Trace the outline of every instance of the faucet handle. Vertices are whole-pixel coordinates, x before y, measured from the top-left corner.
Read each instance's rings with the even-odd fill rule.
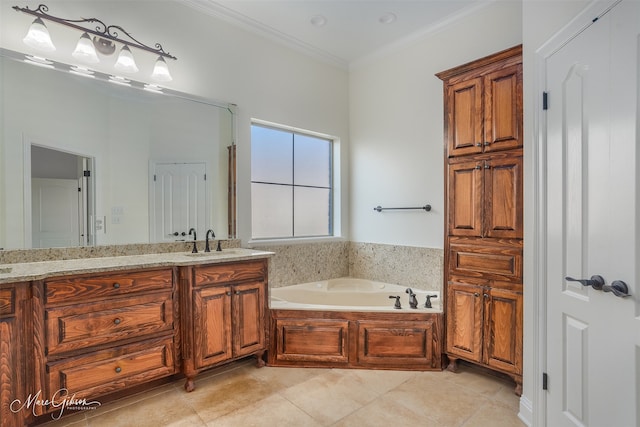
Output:
[[[436,295],[426,295],[425,309],[426,308],[432,308],[431,298],[438,298],[438,296]]]
[[[401,309],[400,296],[389,296],[389,299],[394,299],[396,300],[394,306],[395,309]]]

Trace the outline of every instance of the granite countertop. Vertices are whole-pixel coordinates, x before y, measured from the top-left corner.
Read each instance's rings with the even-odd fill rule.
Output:
[[[105,272],[141,268],[168,267],[229,262],[271,257],[273,252],[262,251],[240,248],[224,249],[220,252],[213,251],[208,253],[202,252],[194,254],[187,252],[177,252],[154,254],[134,255],[63,260],[5,264],[0,264],[0,284],[44,279],[48,277],[87,273]]]

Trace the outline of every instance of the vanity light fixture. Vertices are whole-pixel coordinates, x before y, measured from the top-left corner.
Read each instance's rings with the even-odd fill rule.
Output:
[[[158,55],[151,78],[163,82],[172,81],[165,58],[176,60],[177,58],[165,51],[159,43],[152,47],[144,44],[133,38],[129,32],[117,25],[108,25],[96,18],[84,18],[76,20],[66,19],[53,16],[47,13],[49,9],[46,5],[40,4],[37,8],[32,10],[27,7],[14,6],[13,9],[36,17],[23,41],[27,45],[36,49],[52,52],[56,49],[52,42],[48,31],[42,19],[47,20],[81,31],[82,34],[72,54],[74,58],[84,62],[93,64],[100,61],[97,53],[104,55],[112,55],[116,49],[116,44],[121,44],[118,58],[114,66],[119,71],[129,73],[135,73],[139,71],[130,48],[134,48]],[[98,25],[94,28],[86,28],[79,24],[94,24]],[[119,37],[120,32],[126,39]]]
[[[97,55],[96,50],[90,37],[87,32],[84,32],[80,38],[75,49],[72,54],[73,57],[81,61],[92,64],[98,63],[99,59]]]
[[[56,49],[51,39],[47,28],[40,17],[36,17],[23,40],[25,44],[36,49],[49,52],[55,51]]]

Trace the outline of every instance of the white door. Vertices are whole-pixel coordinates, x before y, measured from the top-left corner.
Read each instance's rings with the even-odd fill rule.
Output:
[[[640,427],[640,317],[640,259],[640,230],[638,170],[639,155],[638,120],[640,1],[630,0],[618,4],[546,60],[548,95],[546,176],[547,188],[546,220],[547,356],[548,389],[547,404],[547,426]],[[603,276],[606,286],[600,290],[564,278],[589,279],[595,275]],[[617,280],[628,284],[630,297],[622,297],[605,291]]]
[[[80,194],[77,180],[69,179],[56,179],[32,178],[32,248],[64,247],[79,246],[82,241],[79,228]]]
[[[187,240],[194,239],[187,234],[191,228],[195,228],[198,239],[204,239],[207,227],[207,210],[208,203],[206,185],[206,163],[156,163],[152,169],[151,180],[153,185],[152,200],[151,226],[153,241],[160,242]]]

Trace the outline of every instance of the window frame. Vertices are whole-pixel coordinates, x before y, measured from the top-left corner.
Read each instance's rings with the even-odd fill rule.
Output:
[[[264,181],[254,181],[253,176],[253,140],[251,141],[250,176],[250,187],[252,192],[253,184],[260,184],[284,186],[292,188],[291,234],[287,236],[273,237],[255,237],[253,227],[253,203],[251,209],[251,213],[250,242],[255,243],[277,241],[301,241],[334,239],[340,237],[336,230],[336,217],[339,213],[336,197],[337,192],[335,187],[337,170],[336,172],[336,151],[339,144],[339,138],[326,134],[260,120],[256,119],[251,120],[250,134],[253,134],[253,130],[254,126],[284,132],[290,133],[294,139],[296,134],[298,135],[326,140],[329,144],[329,187],[309,185],[284,184],[280,183]],[[328,234],[316,235],[304,235],[298,236],[294,235],[295,229],[295,188],[309,188],[328,189],[329,191],[327,208],[329,217]],[[291,166],[292,180],[294,181],[295,160],[294,151],[292,151],[292,162]],[[249,197],[252,201],[253,196]],[[294,150],[294,144],[291,149]]]

